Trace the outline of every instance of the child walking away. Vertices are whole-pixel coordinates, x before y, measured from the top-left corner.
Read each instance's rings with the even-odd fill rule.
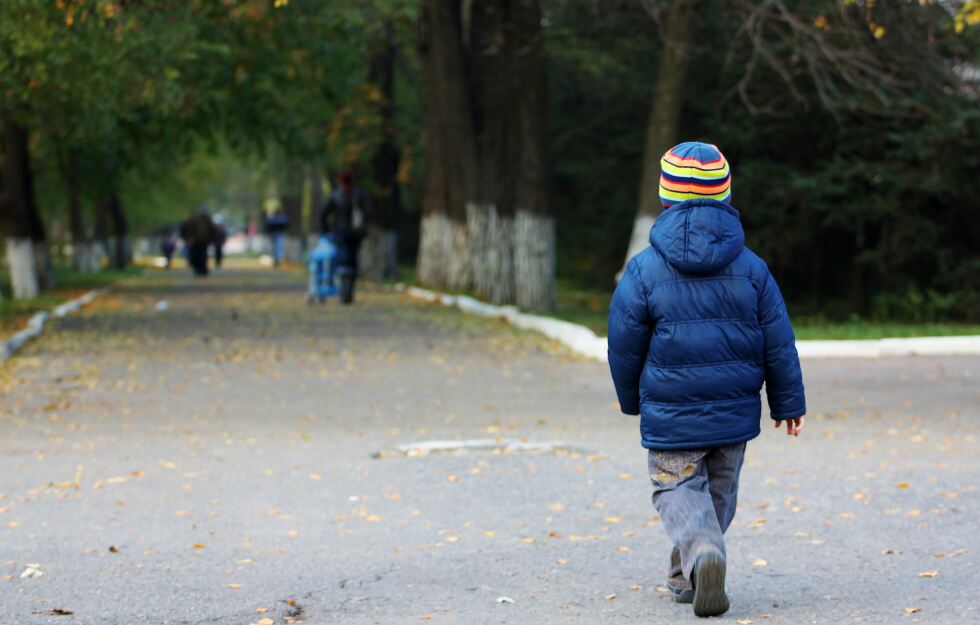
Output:
[[[672,148],[663,156],[660,193],[664,209],[650,232],[651,246],[631,259],[613,297],[609,317],[609,364],[622,412],[640,416],[642,443],[647,450],[653,503],[674,546],[669,558],[668,583],[678,603],[692,603],[696,616],[720,615],[730,606],[725,590],[726,555],[723,537],[735,514],[738,480],[747,442],[760,434],[761,388],[765,382],[771,416],[776,427],[786,420],[787,434],[797,436],[804,427],[805,398],[795,339],[782,296],[765,263],[746,247],[738,211],[733,207],[729,163],[714,145],[690,141]]]

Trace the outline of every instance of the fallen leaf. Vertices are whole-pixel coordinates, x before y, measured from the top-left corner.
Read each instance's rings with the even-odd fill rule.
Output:
[[[258,625],[274,625],[274,620],[271,618],[265,617],[267,618],[263,618],[258,621]]]
[[[921,611],[921,609],[916,607],[907,607],[903,609],[906,614],[913,614]]]
[[[918,577],[922,577],[927,578],[937,577],[940,573],[937,571],[927,571],[923,572],[919,572]]]
[[[509,597],[505,596],[499,596],[495,599],[497,603],[507,603],[511,604],[516,603],[515,600]]]
[[[746,619],[735,620],[738,625],[751,625],[755,622],[751,619]]]
[[[629,589],[634,591],[641,590],[643,586],[635,584],[630,586],[629,585]]]
[[[909,484],[906,482],[899,482],[895,484],[895,487],[899,489],[905,489],[909,488]]]
[[[607,517],[603,520],[607,523],[614,524],[619,523],[621,522],[621,518],[617,517]]]
[[[192,546],[195,549],[201,549],[205,548],[206,545],[203,543],[193,543]]]
[[[617,548],[617,552],[623,553],[630,552],[630,548],[629,547],[624,545]]]
[[[309,479],[314,481],[318,481],[322,479],[320,474],[312,473],[310,474],[309,475]]]
[[[244,586],[240,583],[230,583],[226,586],[230,589],[240,589]]]
[[[761,567],[765,566],[769,563],[764,559],[758,558],[752,562],[753,566],[756,566]]]
[[[613,600],[617,597],[616,593],[612,593],[612,594],[605,595],[605,599],[608,600]]]

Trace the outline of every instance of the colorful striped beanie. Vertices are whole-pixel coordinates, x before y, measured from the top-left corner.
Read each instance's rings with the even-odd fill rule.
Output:
[[[731,177],[729,165],[724,156],[715,145],[698,142],[684,142],[672,148],[665,153],[661,161],[661,173],[659,193],[664,209],[689,199],[704,198],[731,203]]]

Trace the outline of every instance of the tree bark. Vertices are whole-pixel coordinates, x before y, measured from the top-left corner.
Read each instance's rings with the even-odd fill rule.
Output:
[[[466,222],[466,202],[472,197],[476,170],[476,150],[471,107],[465,71],[465,51],[462,40],[461,6],[459,0],[426,0],[422,14],[420,50],[425,69],[426,83],[427,128],[425,138],[427,164],[418,263],[419,280],[432,286],[465,289],[470,282],[470,269]]]
[[[693,12],[691,0],[672,0],[667,16],[664,28],[665,39],[657,76],[647,128],[637,214],[623,267],[635,255],[647,247],[650,230],[662,209],[659,193],[660,161],[664,153],[677,142],[684,81],[689,57],[689,48],[692,32]],[[623,274],[621,270],[617,278]]]
[[[289,163],[283,181],[283,189],[280,197],[283,210],[289,219],[289,223],[286,234],[285,259],[295,263],[301,263],[303,254],[302,237],[303,226],[302,221],[302,204],[303,190],[302,169],[294,163]]]
[[[74,269],[81,272],[87,272],[92,269],[91,260],[91,251],[85,227],[79,185],[79,170],[77,156],[72,153],[63,167],[65,181],[69,228],[72,244],[72,260]]]
[[[514,66],[516,85],[517,131],[515,135],[519,141],[519,167],[515,182],[514,264],[517,306],[525,309],[539,311],[552,310],[555,303],[556,246],[555,225],[548,199],[547,187],[549,161],[547,139],[547,88],[540,4],[539,0],[514,0],[516,34]]]
[[[361,249],[361,266],[364,274],[379,279],[394,279],[398,277],[397,235],[401,209],[400,185],[398,181],[399,153],[395,138],[394,70],[396,51],[391,23],[385,22],[382,26],[371,54],[369,81],[378,92],[378,113],[381,121],[382,137],[372,160],[374,191],[368,223],[368,235]]]
[[[104,200],[105,213],[112,222],[113,230],[112,259],[113,266],[117,269],[124,269],[130,264],[132,256],[128,227],[128,221],[125,216],[122,205],[117,193],[115,191]]]
[[[319,165],[316,160],[308,165],[308,179],[310,187],[310,196],[311,204],[308,225],[308,244],[310,247],[315,246],[320,233],[320,220],[321,212],[324,206],[324,201],[321,175]]]
[[[30,182],[28,152],[28,137],[26,129],[4,115],[3,124],[5,157],[3,172],[3,187],[0,193],[0,225],[3,231],[11,282],[11,290],[15,299],[36,297],[41,290],[33,246],[34,231],[29,213],[33,199],[30,195],[32,191]]]
[[[475,122],[478,130],[479,166],[475,195],[467,205],[467,221],[474,291],[495,304],[515,303],[514,247],[515,181],[521,166],[520,144],[517,139],[519,110],[515,103],[523,86],[515,71],[518,58],[515,13],[512,0],[489,0],[474,5],[471,20],[471,45],[473,50],[470,81]]]
[[[103,263],[108,257],[110,252],[109,241],[109,219],[107,206],[104,201],[95,201],[95,217],[93,227],[94,239],[92,244],[90,261],[91,265],[96,272],[103,267]]]

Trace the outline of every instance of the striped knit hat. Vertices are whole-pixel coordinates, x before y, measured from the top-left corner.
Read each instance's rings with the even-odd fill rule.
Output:
[[[661,161],[661,173],[659,193],[664,209],[689,199],[702,198],[711,199],[731,203],[731,176],[729,166],[724,156],[715,145],[698,142],[686,142],[673,147],[665,153]]]

